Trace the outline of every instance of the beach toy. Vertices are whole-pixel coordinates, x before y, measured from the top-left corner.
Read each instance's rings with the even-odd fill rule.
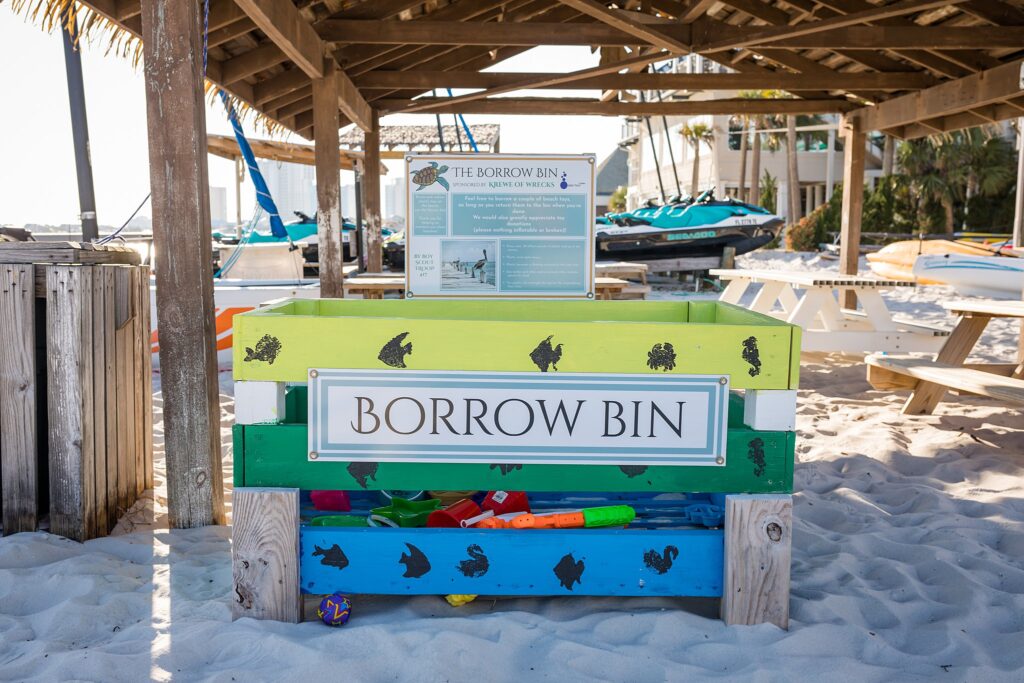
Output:
[[[627,525],[635,519],[635,511],[632,507],[624,505],[617,505],[591,508],[572,512],[535,514],[531,513],[518,513],[487,518],[476,523],[476,528],[536,529],[592,528]]]
[[[349,621],[352,606],[350,599],[346,596],[339,593],[335,593],[322,599],[317,612],[318,616],[323,622],[329,626],[341,626],[345,624]]]
[[[436,510],[430,514],[427,523],[427,527],[458,528],[461,526],[461,522],[481,514],[481,510],[479,506],[471,500],[467,499],[463,499],[445,508]]]
[[[440,507],[440,501],[433,499],[418,501],[412,501],[397,497],[392,497],[390,505],[379,507],[371,510],[371,516],[376,517],[381,517],[395,522],[398,526],[407,528],[414,527],[421,527],[427,524],[428,516]]]
[[[367,526],[366,518],[362,516],[350,515],[323,515],[311,518],[309,526],[328,527],[363,527]]]
[[[426,496],[426,491],[398,491],[380,490],[379,493],[383,497],[384,501],[389,503],[394,498],[399,498],[410,501],[416,501],[424,499]]]
[[[460,607],[473,601],[478,597],[477,595],[463,594],[452,594],[445,596],[446,601],[453,607]]]
[[[347,512],[351,510],[351,504],[347,491],[314,490],[309,493],[315,510]]]
[[[495,515],[499,515],[517,512],[531,512],[528,499],[526,492],[514,491],[510,492],[501,490],[488,492],[481,505],[484,510],[492,510]]]
[[[426,492],[433,498],[440,500],[442,505],[446,507],[463,499],[476,497],[479,492],[475,490],[447,491],[439,490],[431,490]]]

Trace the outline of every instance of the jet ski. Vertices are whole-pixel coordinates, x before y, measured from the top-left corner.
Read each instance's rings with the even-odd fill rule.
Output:
[[[708,256],[719,256],[725,246],[734,247],[737,255],[755,250],[771,242],[778,234],[784,224],[783,219],[760,207],[729,198],[722,200],[715,199],[713,189],[709,189],[695,198],[689,197],[660,206],[651,204],[631,212],[606,215],[607,223],[599,221],[597,228],[597,259],[645,260]]]

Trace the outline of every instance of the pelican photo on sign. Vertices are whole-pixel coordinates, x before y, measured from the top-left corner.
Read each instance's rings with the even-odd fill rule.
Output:
[[[309,459],[384,462],[583,464],[626,465],[724,465],[729,384],[727,377],[696,375],[621,375],[569,373],[539,376],[534,373],[492,373],[445,371],[389,371],[317,369],[309,373]]]

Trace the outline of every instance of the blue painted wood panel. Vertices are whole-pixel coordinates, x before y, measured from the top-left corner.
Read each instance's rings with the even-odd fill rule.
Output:
[[[723,578],[723,532],[719,529],[648,530],[638,529],[506,530],[335,528],[302,526],[300,532],[301,554],[300,583],[304,593],[323,594],[339,591],[356,594],[417,594],[695,596],[720,597]]]

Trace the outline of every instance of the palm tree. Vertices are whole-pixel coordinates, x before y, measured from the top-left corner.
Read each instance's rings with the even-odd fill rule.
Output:
[[[759,196],[757,199],[757,204],[774,213],[777,212],[777,191],[778,187],[776,178],[770,174],[766,168],[760,182],[762,188]]]
[[[921,205],[922,213],[927,209],[926,203],[931,202],[941,205],[944,215],[944,229],[947,234],[953,234],[955,227],[955,203],[962,198],[966,182],[966,172],[964,155],[954,142],[956,136],[946,136],[919,140],[913,140],[901,144],[898,153],[899,164],[909,178]]]
[[[686,123],[681,129],[681,134],[684,138],[694,149],[694,158],[690,191],[691,197],[696,197],[698,193],[699,175],[700,147],[702,143],[712,147],[714,140],[715,129],[706,123],[702,122]]]
[[[750,117],[743,115],[737,116],[740,132],[740,145],[739,149],[740,153],[738,186],[737,196],[740,201],[746,201],[746,174],[748,150],[748,129],[751,121]]]

